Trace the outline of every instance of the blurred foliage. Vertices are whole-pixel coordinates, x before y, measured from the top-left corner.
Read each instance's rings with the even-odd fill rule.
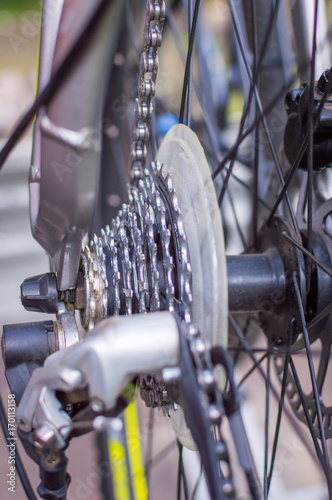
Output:
[[[25,11],[28,10],[40,10],[41,0],[0,0],[0,10],[8,11],[16,15],[20,14]]]

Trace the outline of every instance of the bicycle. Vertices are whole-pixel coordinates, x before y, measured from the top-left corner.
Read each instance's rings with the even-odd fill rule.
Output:
[[[93,6],[85,6],[80,15],[86,17],[89,30],[71,31],[72,38],[58,38],[52,79],[49,57],[41,50],[41,67],[46,64],[37,99],[16,135],[43,104],[47,106],[46,115],[40,112],[35,129],[35,144],[42,140],[41,151],[35,146],[30,177],[33,234],[51,256],[52,273],[24,283],[21,290],[24,306],[58,314],[55,342],[51,325],[38,327],[38,342],[43,338],[43,355],[77,342],[78,334],[72,310],[80,309],[84,328],[98,332],[79,345],[82,353],[104,345],[105,331],[117,329],[133,343],[131,326],[141,330],[141,343],[145,338],[143,329],[161,329],[155,336],[162,343],[164,323],[173,342],[165,342],[163,367],[182,365],[182,380],[176,370],[163,371],[165,385],[144,369],[157,370],[153,353],[144,360],[144,367],[137,367],[143,398],[148,406],[158,406],[171,415],[180,441],[185,441],[186,428],[174,422],[182,412],[173,403],[180,400],[202,457],[212,499],[233,494],[233,485],[215,467],[217,460],[197,395],[202,392],[212,419],[219,422],[221,412],[239,417],[232,367],[220,346],[200,358],[199,345],[226,346],[227,319],[226,262],[219,206],[226,220],[225,196],[227,196],[245,252],[227,258],[230,330],[227,349],[236,357],[245,350],[261,375],[261,363],[267,362],[265,423],[264,498],[269,493],[283,410],[302,439],[308,441],[284,400],[288,399],[294,414],[307,424],[330,493],[331,477],[326,440],[330,436],[331,408],[320,401],[330,355],[329,323],[331,282],[330,204],[328,164],[329,96],[332,85],[329,72],[324,72],[316,82],[312,62],[309,84],[295,89],[296,78],[287,75],[282,47],[273,27],[284,5],[250,2],[241,20],[241,5],[230,3],[238,52],[243,55],[244,87],[249,87],[235,145],[228,148],[223,139],[223,124],[216,123],[223,107],[221,102],[215,114],[213,99],[204,101],[190,69],[196,29],[201,29],[197,52],[199,72],[209,76],[200,80],[212,90],[217,90],[205,56],[203,28],[197,27],[199,7],[198,1],[189,9],[190,35],[179,121],[194,126],[205,147],[208,164],[195,135],[184,125],[171,129],[159,148],[155,147],[165,113],[153,114],[151,104],[157,71],[155,49],[159,45],[163,24],[163,2],[148,3],[147,38],[140,69],[129,202],[118,212],[116,205],[123,195],[122,173],[112,166],[123,153],[113,150],[117,136],[128,140],[122,106],[115,96],[125,83],[135,89],[135,62],[132,66],[121,27],[138,25],[138,16],[119,2],[102,2],[90,18]],[[87,392],[50,400],[49,428],[40,428],[34,442],[43,450],[63,449],[72,428],[68,417],[81,412],[87,420],[116,406],[116,414],[127,402],[127,393],[116,403],[113,390],[98,390],[95,383],[89,409]],[[111,141],[104,140],[101,192],[102,201],[93,225],[99,229],[115,216],[113,224],[81,252],[82,235],[90,229],[95,200],[100,125],[108,131]],[[100,90],[106,83],[105,61],[114,61],[108,99],[111,104],[111,117],[102,114],[94,101],[82,107],[77,89],[96,100],[100,93],[81,90],[92,83],[86,68],[98,67]],[[70,366],[78,351],[75,346],[52,356],[39,375],[63,375],[65,392],[83,384],[76,369],[65,379],[62,361]],[[227,188],[231,178],[253,196],[252,217],[244,231],[240,230],[232,190]],[[280,108],[285,94],[287,114],[283,164],[275,153],[283,139],[283,127],[274,134],[265,118],[277,102]],[[268,468],[268,420],[270,391],[279,401],[271,461]],[[32,389],[46,382],[33,375],[20,415],[29,415],[25,430],[30,437],[36,405],[27,399],[33,395]],[[248,447],[237,446],[253,497],[260,497]],[[304,394],[296,364],[305,347],[314,393]],[[175,311],[185,323],[153,314],[116,322],[105,317],[161,310]],[[253,329],[263,331],[268,342],[259,361],[254,356],[256,349],[248,343]],[[224,365],[229,383],[220,395],[211,372],[213,363]],[[252,187],[234,173],[235,161],[253,166]],[[191,118],[191,95],[194,87],[206,122]],[[317,341],[322,343],[316,381],[310,344]],[[253,131],[254,154],[252,159],[239,147]],[[203,441],[187,409],[194,407],[201,416]],[[176,6],[168,7],[168,23],[176,38]],[[115,192],[110,204],[105,204],[105,191],[111,175]],[[272,360],[281,384],[280,398],[271,380]],[[303,77],[309,60],[298,50],[299,72]],[[280,77],[282,84],[271,100],[271,85]],[[272,73],[264,56],[281,63]],[[62,25],[70,16],[70,2],[64,6]],[[265,24],[258,22],[258,13],[268,20],[267,30],[259,31]],[[108,44],[97,42],[103,32],[110,37]],[[280,185],[276,184],[271,158],[276,164]],[[317,29],[318,5],[315,1],[314,36]],[[52,167],[41,174],[40,165],[47,165],[54,157]],[[2,154],[2,160],[15,141],[15,134]],[[298,42],[304,25],[298,21],[296,38]],[[185,400],[192,394],[187,382],[191,380],[195,402]],[[67,80],[69,69],[76,59],[75,73]],[[228,455],[223,448],[219,453],[229,467]],[[251,48],[253,56],[251,66],[245,53]],[[240,422],[235,428],[247,442]],[[143,345],[153,347],[152,333]],[[295,213],[292,204],[297,197],[299,210]],[[179,342],[184,357],[181,361],[177,352]],[[194,358],[195,369],[192,377],[190,356]],[[57,34],[46,31],[55,44]],[[43,27],[47,27],[46,1]],[[68,404],[66,415],[58,410]],[[11,352],[7,333],[6,352]],[[313,62],[317,48],[313,42]],[[119,385],[117,397],[125,388]],[[110,19],[115,30],[108,30]],[[284,13],[283,22],[291,22]],[[145,83],[144,73],[151,75]],[[58,90],[64,77],[65,86]],[[215,189],[220,191],[217,203]],[[57,460],[64,466],[63,456]],[[98,381],[108,378],[101,374]],[[57,13],[60,19],[61,1]],[[62,436],[58,429],[66,429]]]

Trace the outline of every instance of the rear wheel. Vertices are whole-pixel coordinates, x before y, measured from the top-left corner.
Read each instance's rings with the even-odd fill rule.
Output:
[[[188,70],[183,88],[180,118],[194,129],[202,144],[209,163],[223,222],[226,246],[234,254],[227,257],[229,298],[229,350],[238,362],[238,373],[242,375],[240,386],[255,376],[265,393],[263,405],[264,418],[255,417],[265,429],[257,434],[262,440],[261,454],[257,453],[264,487],[264,497],[272,497],[287,481],[291,488],[309,484],[300,469],[314,467],[317,472],[310,491],[326,491],[320,483],[326,483],[331,494],[331,474],[327,441],[331,434],[332,409],[326,384],[331,356],[330,313],[332,244],[328,228],[330,213],[331,182],[328,171],[315,172],[317,135],[313,132],[314,113],[324,98],[324,90],[312,105],[317,87],[315,65],[317,49],[313,41],[318,25],[317,3],[313,22],[310,61],[293,52],[292,43],[298,44],[299,22],[293,31],[286,4],[251,1],[226,7],[209,4],[201,7],[193,59],[197,69],[193,72]],[[147,274],[153,287],[158,273],[162,276],[158,299],[145,304],[145,310],[156,307],[177,308],[184,319],[188,313],[212,341],[223,342],[222,335],[227,329],[224,323],[226,303],[224,261],[221,227],[214,224],[215,216],[204,216],[204,201],[210,188],[208,183],[200,187],[195,171],[202,172],[195,142],[187,131],[174,128],[162,143],[156,158],[166,165],[154,167],[164,179],[171,173],[172,179],[169,194],[163,193],[163,182],[155,184],[161,195],[166,226],[162,227],[162,220],[148,222],[158,228],[148,246],[142,247],[147,259]],[[178,77],[182,54],[182,41],[186,15],[194,16],[194,1],[188,11],[168,5],[168,23],[164,31],[156,109],[152,122],[150,154],[154,156],[162,134],[177,118],[174,89],[168,89],[168,82]],[[284,133],[287,117],[283,104],[287,91],[296,86],[296,72],[308,74],[310,79],[301,101],[309,126],[299,120],[293,125],[302,135],[295,154],[302,150],[305,171],[291,167],[297,160],[284,152]],[[167,203],[173,194],[182,215],[192,273],[192,289],[186,294],[184,285],[181,293],[181,260],[177,254],[177,228],[172,222],[176,208]],[[227,100],[221,99],[227,90],[235,100],[234,88],[225,86],[226,65],[239,72],[244,101],[242,117],[236,126],[231,125],[234,116],[226,114]],[[206,27],[222,19],[221,8],[233,23],[236,58],[218,44],[216,31]],[[136,213],[143,212],[143,205],[136,201]],[[217,274],[210,260],[215,257],[219,270]],[[168,65],[165,79],[162,67],[163,59]],[[288,463],[294,466],[294,474],[288,474]],[[194,220],[186,217],[194,212],[200,215]],[[284,444],[295,439],[292,450]],[[213,322],[203,328],[209,316]],[[203,235],[198,246],[196,234]],[[151,406],[162,406],[157,399]],[[137,305],[142,297],[137,293]],[[214,246],[219,256],[213,254]],[[170,243],[167,251],[166,238]]]

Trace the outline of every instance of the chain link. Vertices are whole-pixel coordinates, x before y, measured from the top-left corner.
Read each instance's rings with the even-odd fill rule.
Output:
[[[147,0],[144,34],[144,46],[140,61],[138,84],[138,96],[135,103],[135,115],[133,127],[133,132],[131,158],[131,170],[133,179],[138,179],[142,177],[147,156],[147,147],[150,135],[150,128],[153,110],[153,99],[155,95],[156,84],[158,69],[158,50],[161,44],[166,10],[166,5],[164,0],[157,1]]]

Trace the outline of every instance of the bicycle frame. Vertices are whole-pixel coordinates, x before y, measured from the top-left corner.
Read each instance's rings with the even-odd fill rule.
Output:
[[[58,275],[58,286],[61,291],[75,287],[80,256],[82,238],[90,228],[95,207],[101,157],[102,121],[102,113],[112,62],[116,51],[121,23],[125,10],[125,2],[118,0],[111,1],[97,32],[92,38],[69,76],[50,104],[39,112],[35,121],[32,160],[30,171],[30,213],[32,233],[35,238],[50,256],[51,268]],[[79,2],[75,0],[44,0],[43,5],[38,92],[45,86],[54,70],[69,51],[76,38],[86,24],[95,6],[95,2]]]

